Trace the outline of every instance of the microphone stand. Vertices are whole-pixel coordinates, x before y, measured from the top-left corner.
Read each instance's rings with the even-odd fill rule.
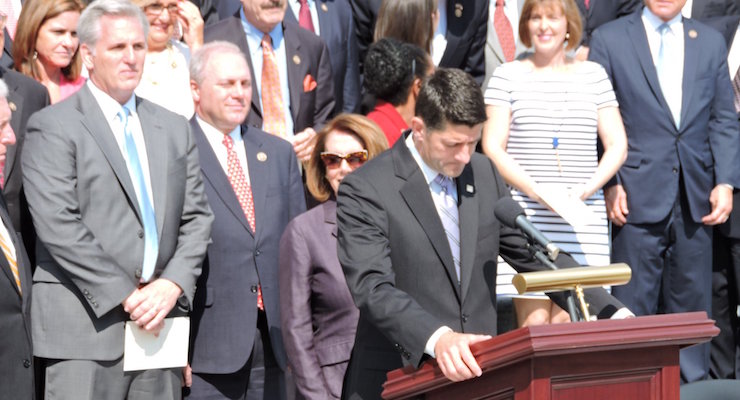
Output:
[[[559,268],[550,260],[541,247],[529,239],[527,248],[532,256],[551,270],[558,270]],[[572,322],[578,322],[584,320],[580,314],[576,305],[573,291],[570,290],[565,293],[567,305],[569,315]]]

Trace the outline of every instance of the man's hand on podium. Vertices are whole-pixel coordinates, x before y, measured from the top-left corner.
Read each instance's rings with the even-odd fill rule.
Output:
[[[465,380],[482,375],[482,371],[474,357],[470,349],[470,345],[482,341],[490,339],[493,336],[485,335],[466,334],[450,331],[441,335],[434,348],[437,362],[441,370],[446,377],[453,381],[460,381]]]

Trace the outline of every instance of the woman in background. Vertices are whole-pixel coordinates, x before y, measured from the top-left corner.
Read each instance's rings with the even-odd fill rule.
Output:
[[[190,1],[176,0],[133,0],[133,2],[143,10],[150,25],[147,37],[147,53],[142,78],[136,90],[136,94],[187,118],[191,118],[194,112],[194,107],[190,91],[189,62],[191,52],[203,45],[203,20],[197,6]]]
[[[520,13],[519,33],[522,44],[535,49],[527,57],[507,63],[496,69],[485,93],[488,117],[482,140],[483,150],[493,161],[511,188],[512,197],[522,205],[532,223],[562,249],[568,252],[582,265],[608,265],[610,261],[608,228],[602,187],[613,177],[626,158],[627,141],[616,98],[606,72],[599,64],[575,60],[565,55],[579,44],[582,31],[580,15],[574,0],[526,0]],[[568,314],[543,296],[539,298],[513,299],[520,326],[568,321]],[[569,195],[585,204],[596,217],[594,221],[574,227],[552,211],[541,195],[554,195],[558,193]],[[600,158],[596,148],[599,140],[604,151]]]
[[[393,145],[409,127],[414,114],[414,110],[418,93],[421,86],[421,81],[434,70],[429,55],[417,46],[391,38],[383,38],[374,43],[369,47],[365,60],[364,79],[363,84],[370,94],[374,96],[376,102],[374,108],[367,116],[379,125],[385,134],[389,147]]]
[[[28,0],[24,4],[19,16],[13,44],[14,69],[38,81],[47,88],[52,104],[62,100],[74,93],[84,84],[85,79],[82,75],[82,61],[78,50],[77,23],[83,6],[78,0]]]
[[[431,54],[432,43],[439,19],[439,14],[437,10],[437,0],[383,0],[379,10],[375,26],[374,41],[389,37],[418,46],[426,52]],[[429,16],[428,20],[423,16]]]
[[[280,243],[279,268],[280,309],[284,344],[297,389],[305,399],[340,399],[343,379],[352,350],[359,313],[355,306],[345,280],[337,255],[336,195],[340,183],[345,176],[387,148],[387,143],[381,130],[371,121],[365,117],[353,114],[340,114],[328,123],[316,136],[316,144],[306,168],[306,184],[312,195],[323,203],[298,216],[287,226]]]

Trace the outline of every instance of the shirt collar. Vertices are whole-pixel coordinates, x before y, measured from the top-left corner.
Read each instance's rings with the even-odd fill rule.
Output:
[[[88,79],[86,84],[87,84],[93,96],[102,110],[107,121],[116,119],[123,106],[127,107],[132,115],[136,114],[136,108],[135,95],[132,93],[131,97],[122,105],[106,93],[99,88],[93,83],[92,79]]]
[[[670,20],[666,22],[664,21],[649,10],[647,6],[643,8],[642,17],[643,19],[653,31],[657,31],[660,26],[666,23],[671,31],[675,31],[677,24],[682,24],[682,14],[680,13]]]
[[[243,7],[240,7],[240,14],[242,25],[247,37],[249,44],[258,44],[253,49],[257,49],[260,47],[262,39],[265,33],[259,30],[246,19]],[[278,23],[269,33],[272,41],[272,47],[275,49],[280,47],[283,39],[282,23]]]
[[[413,140],[413,131],[408,136],[405,141],[405,143],[421,170],[423,174],[428,185],[432,183],[436,177],[440,172],[436,171],[429,166],[425,163],[417,149]]]
[[[223,133],[219,130],[204,120],[200,118],[200,116],[196,114],[196,120],[206,136],[220,143],[223,141]],[[238,143],[242,141],[241,130],[241,126],[236,126],[228,135],[233,139],[234,143]]]

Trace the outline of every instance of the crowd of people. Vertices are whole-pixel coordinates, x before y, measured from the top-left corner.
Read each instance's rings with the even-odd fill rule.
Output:
[[[469,346],[497,335],[497,296],[514,297],[515,327],[570,322],[564,293],[518,295],[510,284],[513,273],[548,269],[530,253],[525,234],[498,221],[493,211],[499,199],[514,198],[534,225],[563,250],[553,261],[559,268],[625,262],[633,269],[627,285],[585,290],[590,313],[597,318],[620,318],[702,310],[717,321],[722,333],[711,342],[680,350],[680,382],[740,378],[740,195],[740,0],[14,0],[0,3],[0,172],[0,285],[0,372],[2,399],[378,399],[388,371],[434,359],[444,375],[455,382],[482,375]],[[186,367],[124,371],[124,325],[131,322],[147,335],[161,335],[166,320],[187,315],[190,328]]]

